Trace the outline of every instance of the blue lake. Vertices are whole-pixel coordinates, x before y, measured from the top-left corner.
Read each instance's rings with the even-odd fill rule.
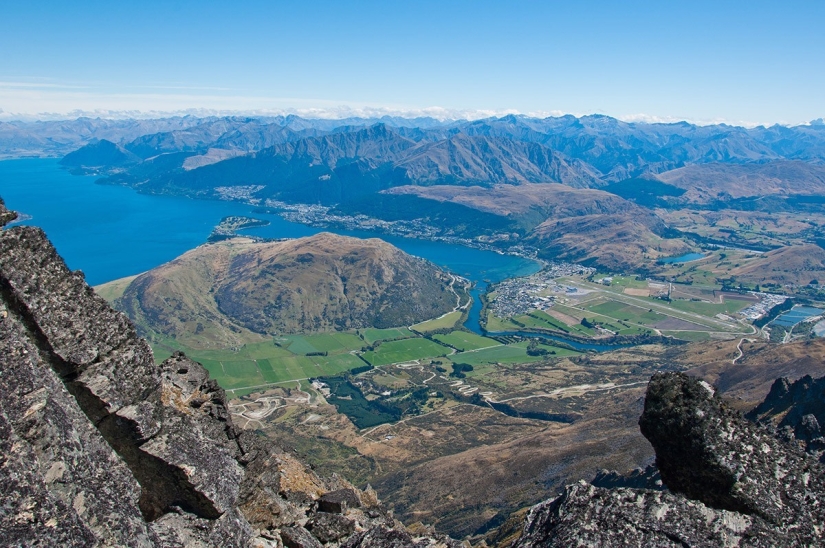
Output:
[[[701,253],[689,253],[676,257],[669,257],[657,260],[659,262],[669,264],[680,263],[684,263],[700,259],[706,256]]]
[[[178,197],[139,194],[131,188],[96,184],[97,177],[74,176],[61,169],[56,159],[21,159],[0,161],[0,194],[8,208],[32,217],[22,223],[42,227],[70,268],[82,270],[91,286],[143,272],[170,260],[203,243],[222,218],[229,215],[244,215],[270,221],[271,225],[247,230],[246,234],[275,238],[310,236],[323,230],[287,221],[276,215],[252,213],[253,207],[235,202],[199,200]],[[485,280],[496,282],[509,277],[532,274],[540,268],[539,262],[451,244],[362,232],[333,231],[340,234],[362,237],[379,237],[409,253],[426,259],[477,282]]]

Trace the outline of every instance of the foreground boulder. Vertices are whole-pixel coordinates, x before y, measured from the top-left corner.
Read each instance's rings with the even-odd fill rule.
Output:
[[[456,541],[435,536],[413,537],[383,509],[372,491],[362,492],[341,478],[322,479],[293,455],[235,427],[227,408],[225,393],[199,364],[178,353],[157,367],[148,344],[138,337],[127,317],[111,308],[85,284],[82,273],[71,273],[40,229],[19,226],[0,232],[0,493],[0,535],[4,545],[23,546],[237,547],[256,546],[362,546],[366,538],[392,538],[393,546],[449,546]],[[319,501],[326,499],[339,503],[333,518],[319,511]],[[0,202],[0,219],[4,224],[15,218]]]
[[[650,382],[640,423],[641,430],[656,450],[656,463],[668,492],[659,492],[642,489],[604,489],[582,483],[568,487],[559,498],[536,505],[528,516],[523,534],[514,546],[752,546],[820,546],[825,540],[825,470],[815,458],[798,447],[780,440],[769,430],[748,420],[725,404],[708,384],[679,373],[655,374]]]
[[[710,508],[702,504],[668,492],[629,489],[625,488],[605,489],[581,482],[567,487],[561,497],[535,505],[528,515],[524,532],[513,546],[518,548],[591,546],[606,547],[639,547],[666,546],[683,547],[760,546],[769,547],[781,545],[782,537],[767,529],[764,523],[741,514]]]

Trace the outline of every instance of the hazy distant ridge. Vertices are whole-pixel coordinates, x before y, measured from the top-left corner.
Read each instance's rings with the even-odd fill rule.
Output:
[[[397,118],[330,120],[303,119],[295,116],[268,118],[179,118],[174,120],[131,123],[119,139],[109,139],[135,161],[114,163],[107,154],[94,155],[101,142],[93,141],[63,160],[68,167],[114,175],[110,182],[138,186],[145,191],[211,197],[216,186],[262,185],[254,197],[300,202],[340,203],[388,188],[405,185],[490,185],[556,182],[579,188],[596,188],[635,177],[654,175],[693,165],[744,165],[796,160],[811,164],[818,171],[825,162],[825,125],[759,127],[751,129],[725,125],[699,126],[686,123],[668,124],[626,123],[608,116],[568,116],[539,119],[515,115],[474,121],[444,122],[428,119],[406,120]],[[166,130],[133,137],[139,124],[163,125]],[[78,140],[90,138],[95,120],[86,120]],[[108,125],[99,132],[111,136],[117,131]],[[3,142],[5,124],[0,126],[0,154]],[[70,131],[71,124],[59,126],[63,133]],[[18,124],[17,131],[33,127]]]

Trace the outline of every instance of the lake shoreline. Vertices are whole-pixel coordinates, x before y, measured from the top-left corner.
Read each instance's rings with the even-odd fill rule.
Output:
[[[541,268],[541,262],[531,257],[507,252],[487,246],[440,237],[423,239],[418,235],[397,235],[378,230],[341,230],[332,226],[316,227],[285,220],[279,214],[263,215],[252,211],[259,205],[233,200],[200,199],[162,194],[145,194],[129,186],[97,184],[98,176],[74,176],[61,167],[56,159],[26,158],[0,161],[0,193],[9,208],[31,216],[31,220],[20,223],[38,226],[47,233],[71,269],[83,271],[91,285],[99,285],[149,270],[207,242],[208,237],[224,218],[231,216],[265,219],[269,225],[243,228],[237,232],[239,236],[281,240],[310,236],[324,230],[348,236],[372,238],[379,237],[412,255],[424,258],[445,269],[474,281],[497,280],[529,274]]]

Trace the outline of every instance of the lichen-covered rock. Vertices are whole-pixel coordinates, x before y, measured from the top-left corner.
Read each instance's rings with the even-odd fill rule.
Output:
[[[2,227],[13,221],[17,218],[17,213],[6,209],[4,201],[0,197],[0,227]]]
[[[436,535],[418,536],[413,536],[406,530],[378,525],[355,534],[341,544],[341,548],[464,548],[463,544],[448,537]]]
[[[31,340],[23,323],[9,308],[3,307],[0,322],[0,411],[4,424],[2,477],[3,511],[0,515],[0,535],[8,545],[41,545],[66,546],[116,545],[123,546],[152,546],[151,535],[138,509],[139,487],[130,471],[89,421]]]
[[[321,542],[326,543],[337,541],[354,533],[355,524],[353,521],[340,515],[324,512],[316,512],[306,524],[306,528]]]
[[[24,442],[15,434],[4,411],[0,407],[0,492],[4,493],[0,507],[0,532],[5,543],[11,546],[39,546],[43,547],[60,546],[72,547],[91,546],[97,542],[96,535],[64,500],[50,491],[44,478],[32,464],[36,461],[36,456],[30,445]]]
[[[821,546],[825,540],[825,471],[821,464],[796,446],[785,443],[727,406],[707,383],[679,373],[655,374],[649,384],[640,428],[656,450],[656,463],[668,491],[663,492],[644,489],[604,489],[582,483],[568,487],[560,497],[537,505],[529,513],[522,536],[515,544],[516,548],[576,546],[622,547],[627,546],[731,546],[772,547]]]
[[[199,517],[179,509],[174,509],[149,524],[160,540],[158,546],[164,548],[206,548],[228,546],[244,547],[254,540],[255,535],[245,518],[237,509],[233,509],[214,520]]]
[[[342,544],[342,548],[413,548],[417,546],[410,534],[405,531],[394,530],[379,526],[355,535]]]
[[[655,465],[650,465],[643,469],[639,468],[625,474],[621,474],[615,471],[601,470],[590,482],[593,486],[604,488],[612,488],[623,487],[641,489],[660,490],[664,490],[665,488],[658,470]]]
[[[319,509],[324,512],[335,513],[345,513],[350,508],[356,508],[361,506],[360,500],[354,490],[350,489],[341,489],[332,492],[326,493],[318,500]]]
[[[656,450],[656,461],[663,481],[670,490],[682,493],[689,498],[701,501],[710,506],[758,516],[780,527],[785,527],[804,538],[815,534],[813,527],[825,522],[825,471],[816,461],[799,449],[782,442],[726,405],[705,382],[679,373],[655,374],[649,384],[640,429]]]
[[[768,395],[764,401],[745,416],[762,424],[769,424],[777,427],[779,436],[789,441],[794,440],[801,443],[807,452],[819,458],[821,462],[825,462],[825,431],[821,428],[825,423],[825,377],[815,379],[807,375],[792,383],[786,378],[776,379]]]
[[[8,305],[28,321],[33,334],[53,357],[59,374],[70,377],[80,390],[87,390],[103,407],[106,414],[114,413],[123,406],[148,399],[160,386],[160,376],[147,343],[137,337],[134,327],[124,315],[115,311],[86,284],[82,274],[70,272],[42,231],[36,228],[20,226],[4,231],[0,240],[0,265]]]
[[[768,530],[763,522],[741,514],[709,508],[703,504],[666,492],[620,488],[604,489],[581,482],[567,487],[561,497],[535,505],[528,515],[525,530],[513,548],[594,546],[603,547],[705,547],[709,548],[743,546],[773,547],[781,545],[783,538],[777,531]]]
[[[284,546],[287,548],[322,548],[322,544],[303,527],[298,526],[296,527],[285,527],[281,529],[280,536]]]

